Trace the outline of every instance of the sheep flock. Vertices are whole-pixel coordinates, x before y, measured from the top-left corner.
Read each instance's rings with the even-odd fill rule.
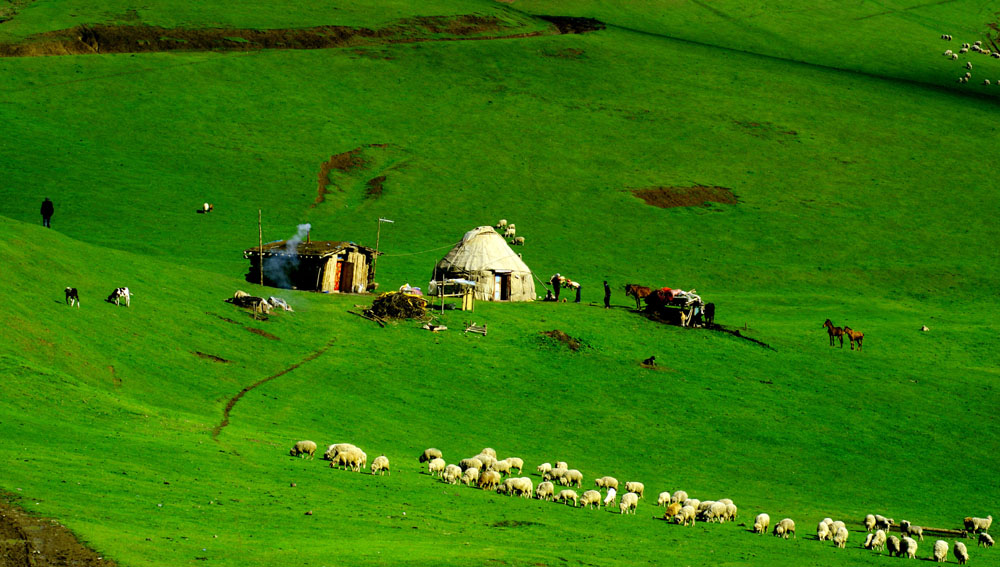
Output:
[[[535,468],[538,484],[529,476],[513,476],[523,474],[524,460],[513,456],[499,459],[495,450],[487,447],[474,456],[459,459],[457,463],[447,463],[441,450],[429,447],[418,456],[420,472],[447,484],[462,484],[502,495],[562,504],[576,508],[617,510],[621,516],[635,515],[645,491],[645,484],[634,479],[620,483],[617,478],[605,475],[593,480],[594,488],[578,493],[585,485],[583,472],[569,466],[566,461],[545,462]],[[926,529],[907,520],[896,521],[880,514],[869,514],[849,530],[846,521],[826,517],[817,524],[815,541],[830,541],[834,547],[846,548],[853,528],[864,535],[859,544],[861,548],[897,557],[916,558]],[[732,499],[703,500],[690,497],[685,490],[661,491],[656,500],[654,518],[684,527],[700,522],[707,524],[735,522],[740,512]],[[331,468],[361,472],[366,470],[368,458],[364,451],[350,443],[329,444],[323,456]],[[752,525],[739,524],[754,534],[770,534],[785,539],[797,539],[795,520],[784,517],[772,524],[769,514],[761,512],[754,517]],[[969,538],[978,536],[978,546],[986,549],[993,548],[993,539],[988,532],[992,524],[992,514],[983,518],[970,516],[963,519],[964,530],[953,532]],[[968,547],[959,540],[949,547],[948,542],[939,539],[924,548],[929,548],[928,561],[945,562],[950,548],[959,564],[965,564],[969,559]],[[314,441],[304,440],[295,443],[289,452],[291,456],[312,458],[319,447]],[[371,462],[370,474],[390,474],[390,461],[384,454]],[[619,485],[624,490],[617,504]],[[898,530],[899,536],[889,534],[894,527]]]
[[[972,43],[963,43],[957,50],[947,49],[941,54],[947,59],[953,61],[957,61],[963,57],[971,58],[983,56],[995,59],[1000,59],[1000,51],[983,48],[983,40],[977,40]],[[972,71],[974,67],[973,61],[967,59],[962,67],[966,70],[962,75],[958,76],[956,82],[961,84],[967,83],[973,78]],[[1000,86],[1000,78],[996,79],[984,78],[982,84],[988,86],[994,83]],[[945,41],[952,41],[952,36],[949,34],[942,34],[939,38]]]

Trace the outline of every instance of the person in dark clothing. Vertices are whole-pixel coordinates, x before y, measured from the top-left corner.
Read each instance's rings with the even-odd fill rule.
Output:
[[[559,273],[557,273],[552,276],[550,280],[550,284],[552,285],[555,297],[555,301],[559,300],[561,285],[562,281]]]
[[[51,228],[50,223],[50,219],[54,212],[54,207],[53,203],[49,198],[45,198],[41,206],[40,212],[43,220],[43,226]]]
[[[605,279],[603,283],[604,287],[604,299],[605,309],[610,308],[611,290],[610,286]]]
[[[576,294],[575,303],[580,303],[581,301],[581,293],[582,285],[578,282],[576,282]]]

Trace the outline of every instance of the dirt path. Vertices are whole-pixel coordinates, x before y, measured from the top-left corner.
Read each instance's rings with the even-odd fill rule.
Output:
[[[312,353],[293,365],[272,375],[257,381],[251,385],[244,388],[229,400],[224,410],[223,417],[220,423],[213,429],[212,434],[213,439],[217,439],[222,430],[230,423],[230,415],[233,408],[240,399],[246,394],[256,388],[270,381],[280,377],[298,368],[302,365],[317,358],[323,354],[335,343],[336,339],[332,339],[316,352]]]
[[[18,496],[11,494],[4,494],[0,500],[0,567],[45,567],[70,565],[80,567],[113,567],[117,564],[83,545],[72,532],[55,520],[31,515],[17,506]]]

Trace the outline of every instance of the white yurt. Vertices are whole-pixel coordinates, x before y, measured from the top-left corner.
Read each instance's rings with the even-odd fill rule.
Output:
[[[491,226],[480,226],[466,233],[461,240],[435,267],[431,282],[439,282],[447,280],[467,280],[475,283],[475,299],[487,301],[531,301],[535,299],[535,289],[532,272],[519,256],[510,247],[503,237]]]

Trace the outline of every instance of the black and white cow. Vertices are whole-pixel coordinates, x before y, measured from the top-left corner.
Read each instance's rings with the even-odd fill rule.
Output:
[[[67,304],[71,306],[76,305],[79,309],[79,297],[77,288],[71,287],[65,287],[65,300]]]
[[[126,287],[118,287],[109,296],[106,301],[110,303],[114,303],[116,305],[120,305],[123,300],[127,308],[130,306],[130,290]]]

